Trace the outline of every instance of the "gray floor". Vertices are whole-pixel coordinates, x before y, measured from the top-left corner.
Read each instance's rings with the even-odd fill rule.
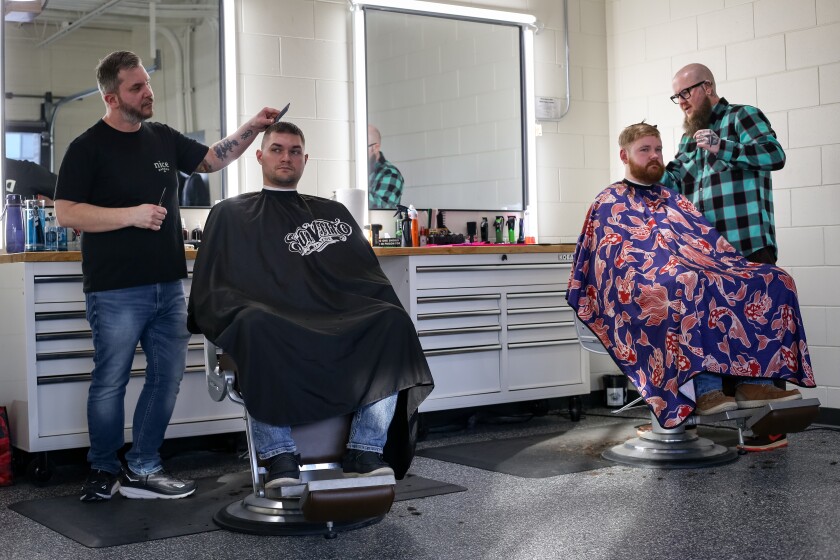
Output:
[[[418,475],[466,486],[466,492],[395,503],[389,515],[379,524],[329,540],[319,537],[261,537],[217,531],[184,537],[102,549],[88,549],[6,508],[9,504],[20,500],[76,493],[85,473],[82,465],[66,465],[57,469],[53,484],[42,488],[23,481],[0,491],[0,559],[220,559],[227,558],[398,559],[539,559],[560,558],[597,560],[647,558],[713,559],[840,559],[840,515],[840,431],[816,427],[790,437],[790,448],[744,456],[734,463],[716,468],[692,470],[654,470],[615,466],[587,472],[540,479],[526,479],[418,457],[410,471]],[[521,423],[477,422],[464,429],[432,434],[420,447],[549,433],[570,427],[570,421],[561,414],[551,414]],[[179,474],[198,478],[246,468],[234,454],[194,451],[170,458],[167,465]],[[593,409],[573,429],[583,429],[624,420],[609,416],[607,409]]]

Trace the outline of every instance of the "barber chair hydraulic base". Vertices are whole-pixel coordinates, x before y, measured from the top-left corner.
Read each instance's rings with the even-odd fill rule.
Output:
[[[686,431],[685,426],[672,429],[662,429],[656,419],[652,418],[652,430],[640,430],[639,436],[606,450],[601,454],[604,459],[626,465],[638,467],[671,469],[708,467],[725,464],[737,460],[737,452],[717,444],[706,438],[698,437],[694,431]]]
[[[708,424],[734,420],[738,429],[739,446],[744,444],[744,435],[764,435],[802,431],[816,419],[820,403],[818,399],[813,398],[767,404],[760,408],[736,410],[708,416],[691,416],[684,425],[674,429],[662,429],[655,417],[651,414],[652,423],[638,429],[638,436],[602,452],[603,459],[634,467],[670,469],[710,467],[728,463],[737,459],[739,452],[717,444],[708,439],[697,436],[694,430],[686,431],[685,424],[694,425],[702,422]]]

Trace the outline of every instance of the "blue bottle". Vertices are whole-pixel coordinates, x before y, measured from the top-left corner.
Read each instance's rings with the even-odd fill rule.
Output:
[[[25,243],[25,236],[23,224],[22,197],[17,194],[6,194],[5,219],[5,249],[7,253],[19,253],[24,251]]]
[[[41,207],[38,200],[30,199],[25,201],[25,207],[24,211],[25,221],[25,239],[24,250],[28,252],[45,250],[45,232],[43,214]]]

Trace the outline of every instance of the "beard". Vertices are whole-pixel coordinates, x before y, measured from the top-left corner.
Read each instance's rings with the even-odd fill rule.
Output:
[[[630,160],[629,163],[630,174],[638,181],[645,184],[650,184],[659,183],[662,177],[664,170],[664,166],[658,161],[649,162],[646,166],[641,166]]]
[[[683,127],[686,134],[691,137],[699,130],[707,129],[709,125],[712,111],[712,105],[710,100],[707,96],[700,105],[696,108],[691,116],[686,115],[684,120]]]
[[[124,103],[121,98],[118,97],[120,103],[119,110],[124,120],[133,124],[137,124],[152,117],[153,115],[153,97],[150,103],[142,105],[138,108],[132,107]]]

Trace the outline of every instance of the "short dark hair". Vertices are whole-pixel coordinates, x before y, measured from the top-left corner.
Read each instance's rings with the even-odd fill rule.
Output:
[[[114,51],[101,60],[100,60],[96,68],[96,76],[99,89],[101,94],[114,93],[118,90],[120,83],[118,76],[120,71],[142,67],[142,61],[135,53],[128,51]]]
[[[301,144],[305,147],[305,139],[304,134],[300,128],[293,123],[286,121],[280,121],[269,126],[265,131],[261,146],[263,149],[266,141],[272,133],[285,133],[299,136],[301,140]]]

